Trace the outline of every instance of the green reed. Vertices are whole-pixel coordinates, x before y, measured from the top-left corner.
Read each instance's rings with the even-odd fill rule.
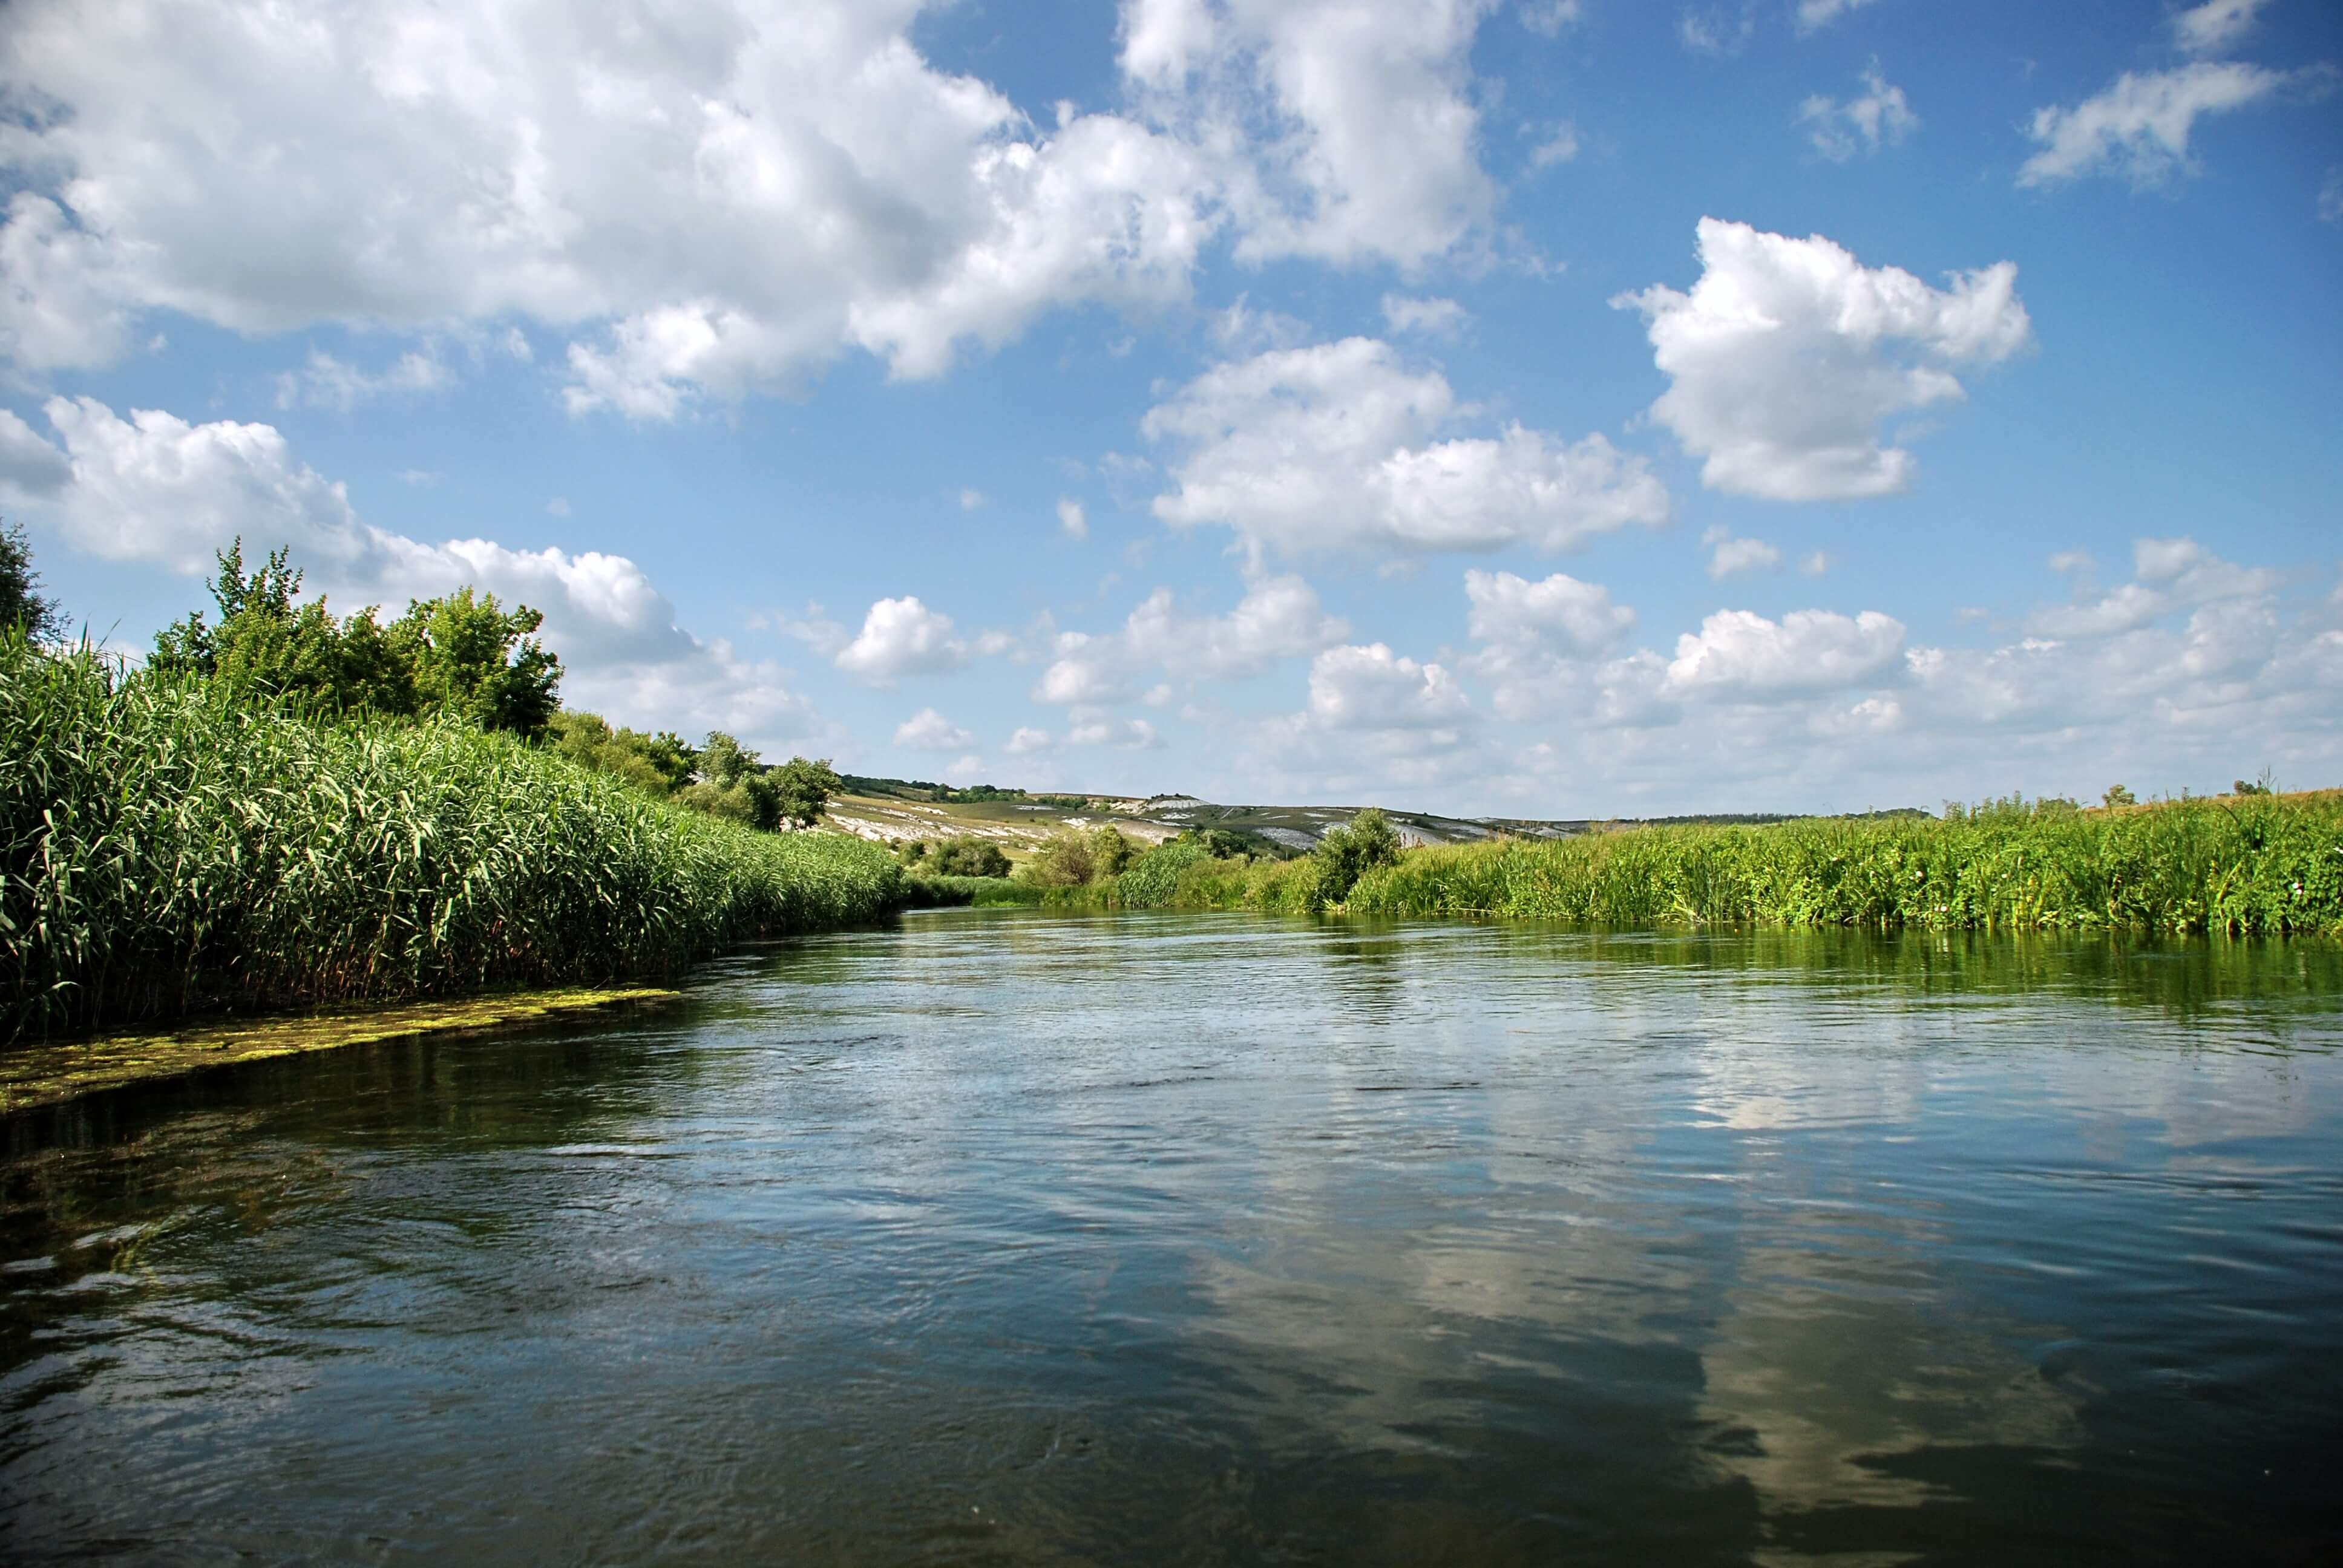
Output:
[[[1396,865],[1366,874],[1346,900],[1351,912],[1403,915],[1483,914],[1626,927],[1727,924],[1989,929],[2046,929],[2343,935],[2343,798],[2334,795],[2188,800],[2127,810],[2001,809],[1961,819],[1812,819],[1760,827],[1654,828],[1545,841],[1512,840],[1410,851]]]
[[[208,1010],[452,994],[489,987],[665,976],[734,940],[871,919],[894,907],[900,875],[884,849],[835,834],[764,834],[670,807],[544,750],[456,723],[327,722],[237,699],[197,679],[127,671],[89,650],[54,656],[0,636],[0,1040],[25,1038]]]

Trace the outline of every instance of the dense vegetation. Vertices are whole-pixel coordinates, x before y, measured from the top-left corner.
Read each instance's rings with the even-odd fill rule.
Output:
[[[1363,879],[1347,901],[1352,911],[1408,915],[1487,914],[1620,926],[1735,923],[1972,929],[2035,928],[2343,934],[2343,798],[2258,795],[2086,812],[2068,802],[1998,801],[1937,819],[1813,819],[1762,828],[1647,829],[1558,840],[1420,849]]]
[[[0,641],[0,1039],[47,1034],[209,1010],[448,994],[487,987],[663,975],[742,938],[870,919],[897,902],[900,873],[882,849],[836,834],[769,834],[675,808],[622,779],[445,711],[412,721],[368,712],[334,718],[187,669],[127,670],[88,649],[52,654],[9,630]]]
[[[411,601],[405,615],[385,626],[377,606],[337,618],[321,598],[300,602],[303,575],[279,548],[256,571],[245,572],[241,538],[217,557],[218,573],[210,588],[219,618],[215,627],[199,611],[158,634],[147,663],[157,674],[198,676],[235,697],[280,699],[308,712],[456,720],[526,738],[538,737],[558,708],[559,661],[532,637],[543,617],[525,605],[507,611],[494,597],[466,588],[431,600]]]
[[[1795,819],[1767,826],[1650,827],[1555,840],[1513,840],[1402,850],[1381,812],[1366,811],[1292,861],[1232,852],[1192,832],[1109,868],[1110,849],[1065,834],[1028,870],[1052,900],[1143,908],[1243,909],[1415,916],[1484,915],[1640,929],[1706,924],[1950,929],[2107,929],[2190,932],[2343,934],[2343,795],[2279,797],[2259,789],[2235,797],[2087,811],[2068,801],[2000,800],[1948,811],[1946,820],[1908,814]]]

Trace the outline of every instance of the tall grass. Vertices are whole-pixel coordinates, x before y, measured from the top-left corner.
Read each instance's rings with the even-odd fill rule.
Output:
[[[1487,914],[1632,928],[1706,923],[1985,929],[2092,929],[2343,935],[2343,799],[2332,795],[2185,801],[2118,811],[1996,809],[1964,819],[1811,820],[1761,827],[1654,828],[1551,841],[1512,841],[1416,850],[1360,879],[1345,904],[1353,912],[1406,915]]]
[[[893,907],[900,874],[883,849],[837,835],[767,835],[674,809],[548,752],[456,723],[322,722],[236,699],[196,678],[124,671],[87,650],[55,657],[0,635],[0,1040],[23,1038],[211,1010],[450,994],[488,987],[667,975],[733,940],[870,919]]]

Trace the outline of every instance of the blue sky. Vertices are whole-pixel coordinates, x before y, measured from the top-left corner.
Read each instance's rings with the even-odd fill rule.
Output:
[[[0,14],[0,499],[71,613],[126,650],[198,603],[214,548],[287,544],[337,607],[391,604],[469,580],[543,608],[576,707],[910,777],[1544,816],[1928,805],[1991,793],[2200,792],[2270,768],[2284,786],[2342,783],[2343,25],[2313,0],[1946,5],[1921,0],[1370,5],[1292,0],[1033,4],[234,4],[21,0]]]

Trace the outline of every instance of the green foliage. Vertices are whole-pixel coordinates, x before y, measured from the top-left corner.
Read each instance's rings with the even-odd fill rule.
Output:
[[[813,760],[795,756],[789,761],[770,770],[768,776],[776,792],[781,822],[801,829],[810,828],[819,820],[830,799],[843,790],[844,783],[827,759]]]
[[[1026,867],[1025,877],[1035,885],[1045,889],[1070,890],[1111,881],[1121,874],[1137,856],[1139,847],[1119,830],[1109,824],[1087,830],[1062,829],[1044,843]]]
[[[2070,802],[1991,802],[1943,821],[1815,819],[1765,828],[1647,829],[1555,840],[1423,849],[1361,879],[1346,902],[1351,911],[1400,915],[1484,914],[1641,928],[1704,923],[1945,929],[2081,929],[2343,934],[2343,797],[2176,802],[2143,811],[2080,813]]]
[[[1372,808],[1360,811],[1349,824],[1331,829],[1322,837],[1311,857],[1317,866],[1321,902],[1332,905],[1344,900],[1359,879],[1368,872],[1394,864],[1400,857],[1401,842],[1383,811]]]
[[[41,578],[32,567],[30,549],[20,524],[0,525],[0,630],[15,628],[35,643],[60,639],[65,632],[63,612],[55,601],[38,593]]]
[[[670,797],[689,782],[698,766],[698,754],[671,731],[647,736],[628,729],[614,729],[600,716],[582,710],[564,710],[552,716],[546,735],[552,750],[594,771],[611,774],[656,797]]]
[[[2266,778],[2260,780],[2251,781],[2241,779],[2234,781],[2231,793],[2238,797],[2268,796],[2275,792],[2272,785]]]
[[[923,874],[905,877],[901,900],[904,908],[1031,906],[1041,902],[1045,896],[1042,890],[1021,879],[1001,877],[940,876]]]
[[[1196,865],[1211,863],[1218,859],[1200,837],[1184,834],[1138,857],[1117,879],[1117,901],[1125,908],[1159,908],[1170,905],[1177,900],[1182,875]]]
[[[386,628],[374,607],[337,620],[322,598],[298,604],[304,573],[290,567],[288,550],[280,548],[247,576],[239,539],[216,557],[219,568],[211,589],[219,620],[214,627],[198,611],[157,635],[149,663],[158,673],[206,676],[245,699],[287,699],[315,711],[420,718],[442,717],[527,738],[541,734],[557,709],[560,661],[532,637],[543,617],[525,605],[507,611],[495,598],[466,587],[448,596],[409,603],[407,613]]]
[[[1011,872],[1011,863],[999,846],[986,839],[966,837],[948,840],[938,846],[929,863],[933,875],[960,878],[1006,878]]]
[[[560,661],[530,636],[542,624],[542,613],[523,605],[505,611],[493,595],[478,594],[468,586],[439,598],[410,602],[407,614],[387,629],[387,639],[413,669],[417,714],[451,716],[486,729],[506,731],[527,738],[540,734],[559,705],[555,692],[562,673]]]
[[[87,650],[52,656],[15,632],[0,633],[0,1039],[67,1031],[208,1010],[447,995],[502,984],[540,985],[665,975],[740,939],[870,919],[893,907],[900,873],[882,849],[836,834],[760,835],[684,813],[558,753],[444,716],[421,723],[328,719],[179,671],[128,671]]]
[[[2111,810],[2137,804],[2136,796],[2126,787],[2119,783],[2109,787],[2103,796],[2102,804],[2104,809]]]

